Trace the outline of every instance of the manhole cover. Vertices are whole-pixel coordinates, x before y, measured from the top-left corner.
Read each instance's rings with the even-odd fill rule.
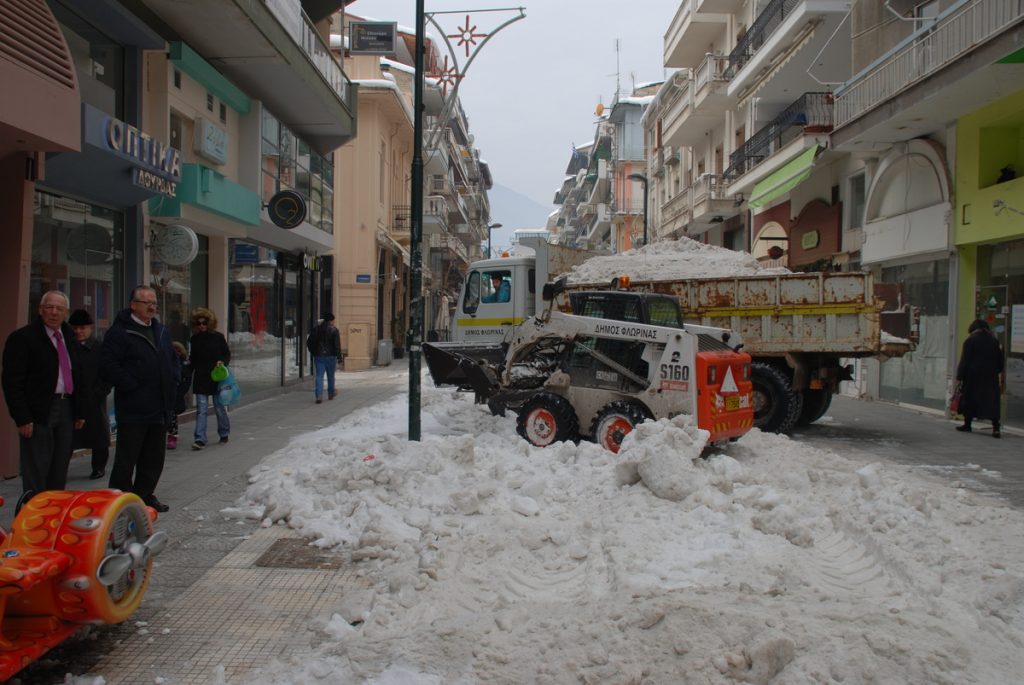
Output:
[[[283,538],[275,541],[267,551],[255,562],[255,566],[275,568],[312,569],[332,570],[341,568],[344,562],[340,556],[329,551],[309,545],[305,539],[299,538]]]

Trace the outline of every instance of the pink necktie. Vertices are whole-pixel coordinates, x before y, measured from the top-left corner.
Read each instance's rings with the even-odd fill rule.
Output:
[[[65,393],[69,394],[73,393],[74,389],[70,359],[60,331],[53,333],[57,348],[60,370],[64,380],[64,389]]]

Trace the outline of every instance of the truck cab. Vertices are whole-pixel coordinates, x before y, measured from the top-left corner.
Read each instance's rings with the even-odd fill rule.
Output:
[[[510,330],[535,314],[537,292],[535,258],[530,256],[493,259],[474,262],[467,273],[454,314],[451,328],[453,341],[464,342],[499,343],[505,340]]]

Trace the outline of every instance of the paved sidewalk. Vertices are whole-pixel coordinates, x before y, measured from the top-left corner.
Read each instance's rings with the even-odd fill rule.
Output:
[[[170,545],[155,561],[153,577],[139,611],[125,624],[92,629],[85,639],[73,639],[15,677],[22,683],[64,683],[66,673],[102,675],[108,684],[164,683],[168,685],[213,682],[214,669],[222,665],[227,683],[243,683],[239,678],[248,667],[309,645],[302,626],[341,597],[343,588],[366,588],[368,580],[336,570],[257,567],[254,562],[279,539],[295,537],[285,526],[261,529],[256,522],[225,518],[219,511],[234,504],[247,486],[247,472],[265,457],[287,445],[293,437],[328,426],[352,411],[384,400],[408,389],[407,366],[397,364],[365,371],[337,374],[338,398],[315,405],[311,383],[231,412],[232,431],[228,445],[213,444],[201,451],[190,450],[192,422],[182,424],[180,448],[169,451],[157,495],[172,508],[158,519],[156,527],[169,533]],[[105,486],[105,481],[88,481],[89,457],[75,457],[70,468],[68,489],[92,489]],[[4,527],[9,526],[20,489],[20,477],[0,482],[0,493],[7,503],[0,511]],[[337,567],[344,559],[326,558],[319,565]],[[308,548],[303,542],[290,552],[294,556]],[[215,419],[211,416],[209,430],[215,435]]]

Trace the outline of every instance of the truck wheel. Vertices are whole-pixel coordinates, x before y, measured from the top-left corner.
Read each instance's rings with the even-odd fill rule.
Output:
[[[832,398],[832,393],[830,389],[825,388],[820,390],[808,389],[803,392],[803,406],[798,420],[796,425],[801,426],[810,424],[822,417],[830,406]]]
[[[634,403],[620,400],[611,402],[602,409],[593,420],[591,426],[591,431],[594,441],[604,448],[614,453],[618,453],[624,437],[633,430],[636,425],[652,417],[646,408]]]
[[[790,382],[782,371],[772,365],[763,363],[752,363],[751,368],[751,379],[753,387],[754,419],[754,426],[765,432],[787,433],[793,427],[800,415],[803,403],[801,394],[793,392]]]
[[[520,435],[533,445],[540,447],[545,447],[559,441],[575,440],[578,434],[579,426],[575,411],[567,399],[552,393],[542,392],[527,400],[518,410],[517,430]]]

